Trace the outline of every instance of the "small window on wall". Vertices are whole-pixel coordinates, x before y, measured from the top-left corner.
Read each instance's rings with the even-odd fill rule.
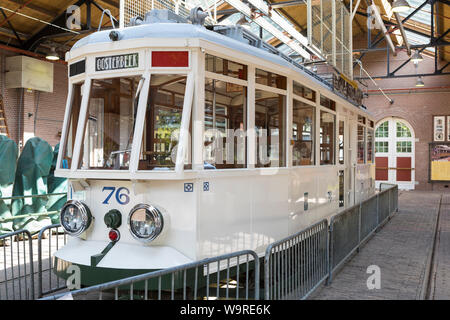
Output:
[[[322,95],[320,97],[320,105],[331,110],[336,111],[336,102]]]
[[[321,118],[320,119],[320,165],[331,165],[335,164],[335,155],[334,157],[335,149],[335,130],[336,116],[332,114],[327,112],[321,111],[320,114]]]
[[[375,144],[375,152],[378,153],[388,153],[389,151],[389,142],[385,141],[376,141]]]
[[[339,121],[339,164],[344,164],[345,162],[345,154],[344,150],[345,144],[345,125],[344,121]]]
[[[315,112],[315,108],[307,104],[294,100],[293,109],[293,139],[294,143],[293,148],[293,166],[310,165],[314,165],[314,148]]]
[[[246,158],[247,101],[247,87],[212,79],[205,79],[205,120],[204,155],[205,169],[222,169],[245,168],[247,163]]]
[[[412,151],[412,142],[410,141],[399,141],[401,142],[397,142],[397,152],[400,153],[411,153]]]
[[[255,128],[257,140],[256,156],[257,160],[256,167],[286,167],[286,96],[262,90],[256,90],[255,97]]]
[[[144,126],[143,138],[139,163],[139,170],[154,170],[162,171],[175,169],[181,124],[187,78],[183,75],[176,75],[156,74],[151,76],[151,81]],[[185,161],[185,169],[192,168],[190,159],[191,155],[191,149],[189,146]]]
[[[375,137],[378,138],[388,138],[389,136],[389,122],[387,121],[383,123],[377,128],[377,129],[375,133]]]
[[[256,83],[280,89],[286,90],[287,88],[287,78],[283,76],[273,73],[265,71],[260,69],[256,69]]]
[[[367,163],[371,164],[372,162],[373,164],[373,157],[374,139],[374,133],[372,129],[368,129],[367,132]]]
[[[62,158],[61,169],[70,169],[73,157],[73,149],[75,141],[77,128],[79,117],[82,95],[84,87],[84,83],[82,83],[73,85],[72,98],[70,110],[70,119],[66,129],[66,133],[65,144]]]
[[[208,54],[206,54],[206,59],[205,63],[206,71],[215,73],[220,74],[234,78],[243,80],[247,80],[247,66],[242,64],[225,59]]]
[[[293,92],[294,94],[309,100],[313,102],[316,102],[316,92],[306,87],[295,81],[293,83]]]
[[[408,127],[402,123],[398,122],[396,124],[397,133],[396,134],[397,138],[402,138],[411,137],[411,133]]]
[[[357,160],[358,164],[364,164],[365,162],[365,153],[366,155],[365,148],[365,137],[366,129],[364,126],[358,125],[357,130],[358,143],[357,146]]]

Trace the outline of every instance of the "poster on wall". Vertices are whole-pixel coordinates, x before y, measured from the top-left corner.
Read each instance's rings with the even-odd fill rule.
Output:
[[[446,131],[445,133],[446,117],[444,116],[434,116],[434,141],[440,142],[441,141],[445,141],[445,137]]]
[[[430,156],[431,168],[430,172],[431,174],[430,181],[450,181],[450,143],[431,143],[430,146]]]

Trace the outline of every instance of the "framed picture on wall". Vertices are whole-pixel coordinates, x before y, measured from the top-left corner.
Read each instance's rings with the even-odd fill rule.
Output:
[[[447,116],[447,141],[449,141],[450,143],[450,116]]]
[[[434,141],[441,142],[441,141],[445,141],[446,129],[445,131],[446,123],[446,116],[434,116],[433,119],[434,125],[434,129],[433,133],[434,133],[433,137]]]

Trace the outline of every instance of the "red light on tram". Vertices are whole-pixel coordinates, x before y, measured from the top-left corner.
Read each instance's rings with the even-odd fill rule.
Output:
[[[186,51],[152,51],[152,67],[189,67],[189,53]]]
[[[114,242],[118,241],[120,237],[120,233],[116,230],[110,230],[109,233],[109,239],[113,242]]]

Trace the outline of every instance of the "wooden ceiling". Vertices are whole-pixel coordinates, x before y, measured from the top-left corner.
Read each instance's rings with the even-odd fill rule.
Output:
[[[68,8],[73,5],[78,5],[80,9],[80,21],[83,29],[87,29],[88,15],[86,1],[62,0],[55,1],[45,0],[0,0],[0,39],[0,43],[19,48],[45,54],[48,49],[55,46],[60,53],[64,53],[78,40],[87,34],[97,30],[102,13],[102,9],[109,9],[114,17],[119,20],[119,0],[99,0],[91,1],[91,30],[73,30],[79,33],[79,34],[62,29],[67,27],[65,23],[70,15],[67,14]],[[102,23],[105,27],[111,25],[110,19],[105,16]],[[63,27],[60,28],[44,23],[45,22]]]

